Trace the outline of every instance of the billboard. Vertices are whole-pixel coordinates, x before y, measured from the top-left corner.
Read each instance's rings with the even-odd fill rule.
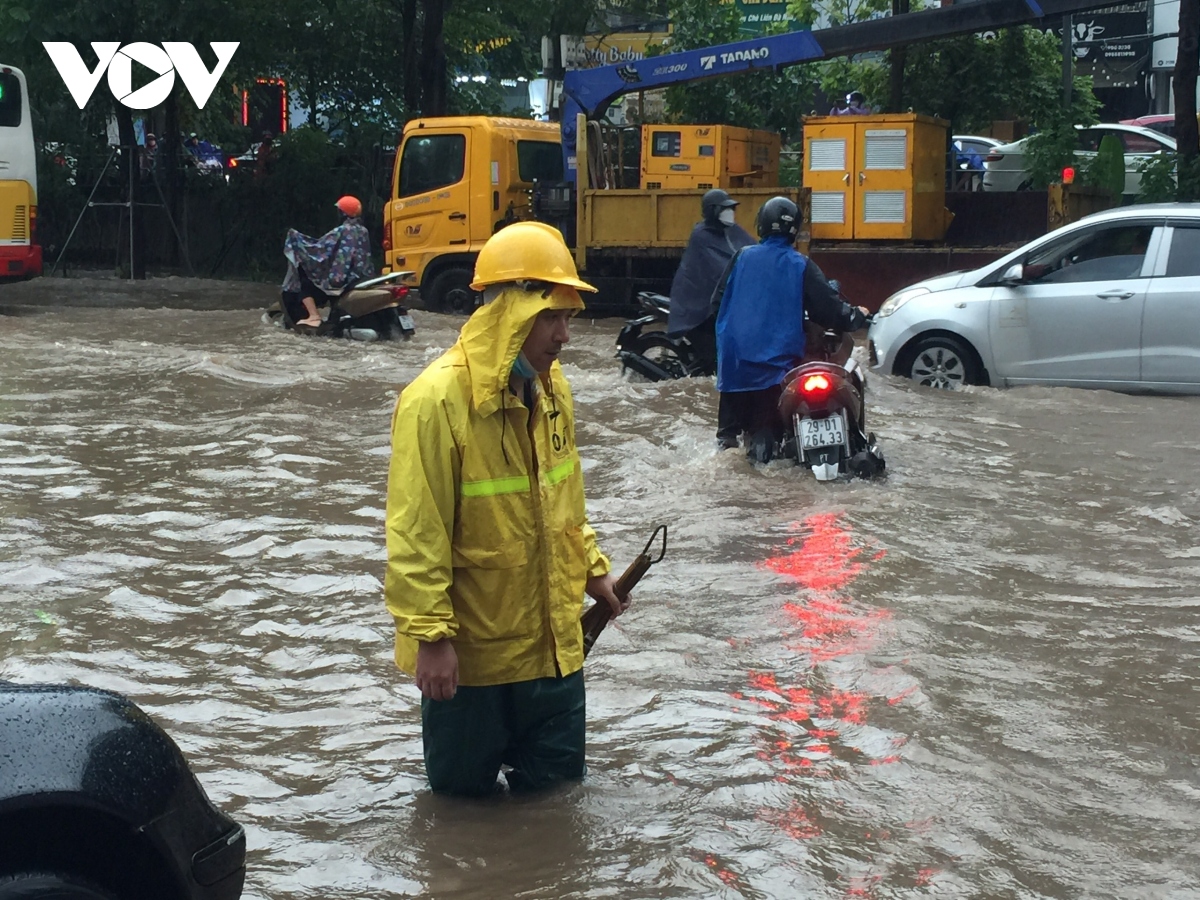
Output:
[[[789,14],[787,2],[777,2],[777,0],[733,0],[739,14],[741,35],[745,37],[756,36],[765,33],[770,26],[788,25],[794,21]]]
[[[1072,19],[1072,38],[1077,74],[1092,75],[1094,86],[1101,88],[1136,86],[1146,70],[1146,59],[1150,53],[1150,10],[1148,0],[1136,0],[1132,2],[1076,13]],[[1060,25],[1050,30],[1061,37],[1062,29]]]
[[[635,61],[646,58],[649,46],[666,44],[670,39],[669,23],[655,23],[659,26],[652,30],[619,32],[562,38],[562,58],[565,69],[583,69]]]

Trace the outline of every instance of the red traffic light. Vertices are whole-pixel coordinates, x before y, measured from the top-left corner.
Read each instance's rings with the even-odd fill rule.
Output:
[[[1065,185],[1072,184],[1074,180],[1076,172],[1074,167],[1070,166],[1065,166],[1062,171],[1062,183]]]

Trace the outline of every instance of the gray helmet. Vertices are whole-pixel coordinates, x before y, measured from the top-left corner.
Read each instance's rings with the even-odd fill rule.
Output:
[[[702,215],[705,220],[713,222],[717,221],[722,210],[739,206],[738,201],[733,200],[726,191],[719,189],[711,189],[702,196]]]
[[[791,241],[795,240],[801,226],[799,209],[793,201],[783,196],[777,196],[767,200],[759,210],[757,217],[757,231],[761,240],[774,235],[783,235]]]

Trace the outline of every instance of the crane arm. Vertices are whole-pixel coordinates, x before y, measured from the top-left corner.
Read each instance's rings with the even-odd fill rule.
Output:
[[[763,69],[782,67],[1025,23],[1045,18],[1054,20],[1076,12],[1113,5],[1111,0],[968,0],[957,4],[813,31],[801,30],[705,48],[676,52],[616,65],[569,71],[564,75],[561,120],[562,141],[568,179],[575,179],[576,115],[582,112],[590,119],[600,118],[615,99],[627,94]]]

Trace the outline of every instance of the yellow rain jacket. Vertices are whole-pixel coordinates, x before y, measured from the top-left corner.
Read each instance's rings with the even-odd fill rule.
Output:
[[[384,594],[396,626],[395,660],[400,669],[414,675],[418,643],[451,638],[458,656],[460,685],[484,686],[573,674],[584,665],[580,617],[587,578],[610,572],[587,521],[581,463],[576,449],[572,394],[558,362],[540,378],[532,412],[509,388],[510,369],[542,309],[580,309],[584,306],[575,289],[559,286],[550,295],[511,288],[472,315],[455,344],[402,391],[394,413],[386,518],[388,560]]]

